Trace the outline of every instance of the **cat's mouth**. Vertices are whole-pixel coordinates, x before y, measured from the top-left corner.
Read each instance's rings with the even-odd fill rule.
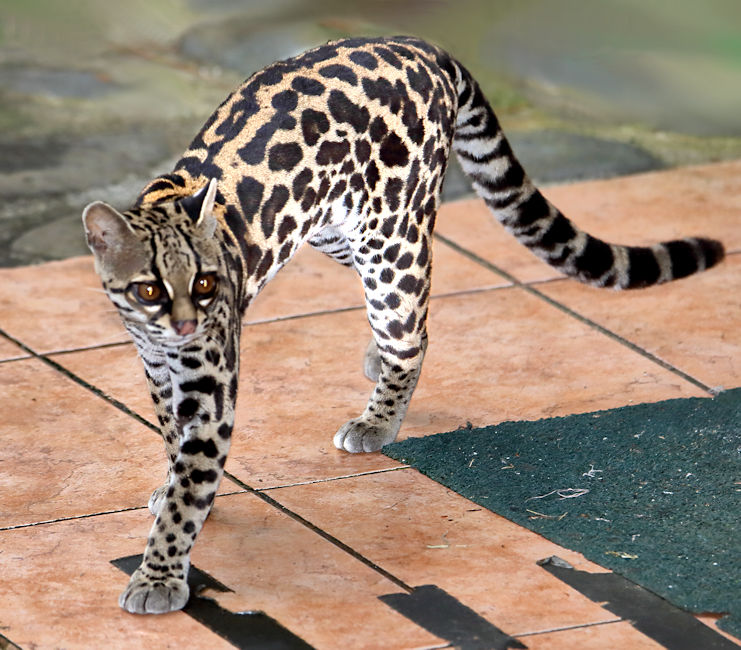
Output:
[[[179,332],[173,328],[156,334],[150,334],[150,337],[156,342],[161,345],[169,347],[173,346],[178,347],[189,344],[201,336],[202,332],[198,331],[198,329],[195,325],[192,329],[182,330]]]

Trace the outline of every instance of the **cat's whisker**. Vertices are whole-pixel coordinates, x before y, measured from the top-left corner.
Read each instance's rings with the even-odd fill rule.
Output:
[[[101,288],[91,287],[83,287],[84,290],[88,292],[92,292],[101,294],[107,296],[105,289]]]

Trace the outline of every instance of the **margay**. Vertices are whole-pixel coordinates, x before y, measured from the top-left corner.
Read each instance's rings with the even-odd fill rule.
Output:
[[[373,338],[366,355],[365,372],[376,384],[363,414],[339,427],[334,445],[349,452],[376,451],[396,437],[418,379],[427,342],[426,323],[430,287],[431,241],[440,190],[451,148],[495,217],[524,245],[561,272],[597,286],[621,288],[645,287],[691,274],[716,264],[724,255],[720,243],[695,237],[641,248],[607,244],[578,229],[539,193],[515,158],[481,89],[463,66],[442,50],[411,37],[352,39],[330,43],[268,67],[251,77],[218,107],[172,171],[150,182],[130,210],[120,213],[100,201],[89,205],[82,216],[103,285],[135,342],[144,365],[169,460],[168,482],[152,494],[149,508],[156,517],[141,564],[119,601],[131,613],[162,612],[183,608],[188,598],[187,575],[191,548],[212,505],[230,445],[238,378],[240,325],[244,310],[305,241],[360,274]]]

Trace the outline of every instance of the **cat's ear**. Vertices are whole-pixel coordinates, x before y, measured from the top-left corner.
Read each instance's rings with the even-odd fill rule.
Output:
[[[215,201],[218,183],[217,179],[212,178],[207,185],[200,189],[193,195],[182,200],[182,204],[195,223],[195,227],[204,237],[209,238],[212,236],[216,226],[216,221],[213,215],[213,209]]]
[[[128,258],[131,262],[136,256],[131,253],[141,248],[141,244],[137,237],[130,227],[125,217],[106,203],[98,201],[88,205],[84,210],[82,216],[88,244],[95,256],[97,264],[107,267],[117,266],[122,261]]]
[[[207,219],[212,216],[216,195],[218,182],[216,178],[212,178],[207,186],[201,189],[197,195],[204,193],[203,201],[201,207],[199,217],[196,223],[196,227],[202,227]]]

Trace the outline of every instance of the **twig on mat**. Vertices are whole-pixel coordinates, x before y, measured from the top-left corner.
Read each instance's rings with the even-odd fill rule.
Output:
[[[532,520],[535,519],[551,519],[555,520],[560,521],[569,513],[565,512],[560,515],[554,516],[556,515],[549,515],[535,511],[530,509],[526,509],[526,511],[534,515],[528,518]]]
[[[537,499],[542,499],[552,495],[557,494],[562,499],[577,498],[589,493],[590,490],[585,488],[567,488],[563,489],[556,489],[544,495],[529,497],[526,501]]]

